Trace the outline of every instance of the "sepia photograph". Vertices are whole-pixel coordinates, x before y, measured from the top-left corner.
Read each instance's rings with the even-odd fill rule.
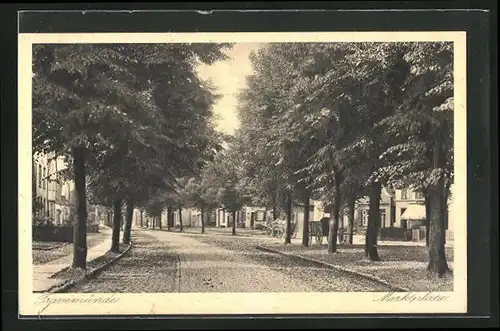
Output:
[[[341,32],[333,33],[157,33],[19,34],[19,177],[20,308],[29,314],[46,314],[297,313],[466,312],[466,182],[465,33],[457,32]]]

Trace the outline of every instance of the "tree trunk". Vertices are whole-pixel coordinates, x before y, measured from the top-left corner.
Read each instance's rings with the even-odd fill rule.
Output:
[[[140,210],[140,226],[142,229],[143,225],[143,210]]]
[[[161,215],[161,211],[158,217],[157,215],[157,218],[160,231],[162,228],[162,224]]]
[[[112,216],[111,218],[111,213],[108,209],[107,214],[107,219],[106,224],[108,227],[111,226],[112,222],[111,221]]]
[[[123,243],[127,245],[131,244],[130,243],[131,235],[131,229],[133,214],[134,206],[132,201],[131,200],[127,200],[126,207],[126,219],[123,236]]]
[[[429,272],[438,274],[441,277],[450,272],[447,262],[445,252],[445,216],[444,214],[446,209],[445,204],[445,186],[444,177],[441,175],[435,186],[428,188],[430,212],[429,231],[429,263],[427,269]],[[444,168],[445,162],[442,148],[437,141],[434,147],[433,154],[433,162],[434,168],[440,169]]]
[[[118,199],[114,201],[113,209],[114,207],[114,214],[112,231],[112,235],[111,252],[118,253],[119,253],[119,244],[120,226],[122,215],[121,216],[122,210],[121,201],[122,200]]]
[[[37,190],[37,175],[36,170],[37,172],[35,160],[33,159],[32,162],[32,194],[36,196]],[[41,174],[38,174],[38,176],[41,176]],[[34,158],[34,156],[32,154],[33,158]]]
[[[236,235],[236,211],[233,211],[232,216],[233,219],[232,224],[232,235]]]
[[[72,267],[77,268],[86,269],[87,247],[87,208],[86,203],[87,199],[86,195],[85,172],[85,149],[82,147],[75,147],[72,152],[73,152],[74,175],[75,183],[76,211],[76,220],[74,220],[74,253]]]
[[[351,245],[353,244],[353,240],[354,220],[356,200],[356,199],[354,196],[349,199],[348,206],[348,244]]]
[[[182,207],[179,207],[178,211],[179,213],[179,218],[180,232],[183,232],[183,227],[182,212]]]
[[[168,206],[170,207],[167,207],[167,230],[170,231],[172,226],[172,207]]]
[[[45,176],[46,176],[44,180],[46,189],[46,197],[45,202],[46,200],[45,206],[47,221],[48,222],[50,223],[50,215],[49,196],[49,185],[50,183],[48,174],[50,171],[50,159],[48,162],[47,170],[45,174]]]
[[[341,195],[340,188],[340,184],[339,180],[335,180],[335,188],[334,193],[333,204],[331,210],[330,220],[329,224],[328,245],[328,253],[337,253],[337,241],[339,224],[340,208]]]
[[[36,170],[37,172],[36,164],[34,159],[34,155],[32,153],[33,158],[32,163],[32,198],[33,204],[32,209],[32,213],[37,216],[39,215],[38,203],[37,192],[37,175]],[[38,174],[39,177],[42,174]]]
[[[369,258],[369,260],[374,261],[380,261],[377,248],[377,241],[379,229],[381,221],[380,209],[381,187],[380,180],[372,183],[370,187],[369,201],[368,222],[365,245],[365,256]]]
[[[395,197],[391,196],[390,201],[390,212],[391,210],[390,217],[390,228],[393,228],[394,226],[396,214],[396,210],[395,205],[394,198]]]
[[[310,209],[310,198],[309,194],[306,194],[306,196],[304,200],[304,217],[302,233],[302,246],[304,247],[308,247],[309,245],[309,229]]]
[[[425,226],[426,234],[425,232],[426,238],[426,245],[428,248],[429,244],[429,233],[430,213],[431,209],[430,202],[430,198],[428,192],[424,192],[425,202]]]
[[[278,194],[276,190],[273,195],[273,205],[272,209],[273,219],[272,221],[276,220],[278,216],[278,210],[277,203],[278,199],[277,194]]]
[[[444,239],[444,244],[446,244],[446,231],[448,230],[448,226],[449,208],[448,202],[449,194],[449,188],[445,186],[444,203],[444,213],[443,211],[444,217],[444,230],[445,234]]]
[[[205,233],[204,220],[204,208],[201,208],[201,233]]]
[[[285,240],[284,244],[291,244],[292,230],[292,216],[293,210],[292,192],[289,192],[287,198],[287,210],[286,214],[287,214],[286,226],[285,231],[286,231],[285,236]]]

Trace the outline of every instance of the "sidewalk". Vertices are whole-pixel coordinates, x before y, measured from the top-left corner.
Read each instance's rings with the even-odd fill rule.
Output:
[[[285,254],[329,264],[345,270],[349,270],[355,273],[367,275],[374,277],[392,285],[412,291],[453,291],[453,277],[449,276],[442,278],[429,277],[426,269],[428,262],[428,252],[425,245],[403,245],[399,242],[389,245],[378,244],[378,251],[381,261],[369,261],[365,258],[363,245],[339,246],[337,254],[328,254],[326,240],[321,246],[314,243],[308,248],[301,247],[300,240],[294,239],[291,245],[284,245],[281,241],[268,244],[262,244],[261,247]],[[454,254],[452,245],[447,245],[446,256],[449,268],[453,269]]]
[[[71,254],[59,259],[40,265],[33,265],[33,292],[44,292],[55,286],[60,285],[66,281],[63,279],[54,279],[50,277],[67,267],[71,266],[73,259],[73,255]],[[111,229],[106,227],[101,227],[99,231],[108,235],[108,239],[101,243],[88,249],[87,254],[87,263],[107,253],[111,246]]]

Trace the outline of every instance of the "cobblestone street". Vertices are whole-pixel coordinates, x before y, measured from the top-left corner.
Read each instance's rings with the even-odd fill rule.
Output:
[[[222,234],[199,234],[144,230],[133,231],[134,246],[129,253],[95,278],[84,284],[72,288],[69,292],[116,292],[120,293],[133,292],[154,292],[158,293],[173,292],[321,292],[336,291],[343,292],[352,291],[389,291],[385,286],[341,272],[283,256],[258,250],[255,246],[270,239],[261,236],[249,237],[236,236],[232,237]]]

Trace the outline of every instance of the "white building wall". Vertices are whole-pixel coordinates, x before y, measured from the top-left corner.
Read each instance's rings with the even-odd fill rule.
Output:
[[[35,153],[33,157],[33,178],[35,182],[34,188],[36,197],[42,202],[43,206],[40,212],[40,216],[47,217],[47,210],[49,211],[48,216],[57,224],[69,224],[73,221],[69,219],[70,215],[70,207],[66,205],[61,205],[55,201],[59,190],[63,198],[69,198],[72,191],[74,191],[74,186],[72,181],[64,180],[57,173],[68,167],[63,157],[54,158],[53,154]]]

